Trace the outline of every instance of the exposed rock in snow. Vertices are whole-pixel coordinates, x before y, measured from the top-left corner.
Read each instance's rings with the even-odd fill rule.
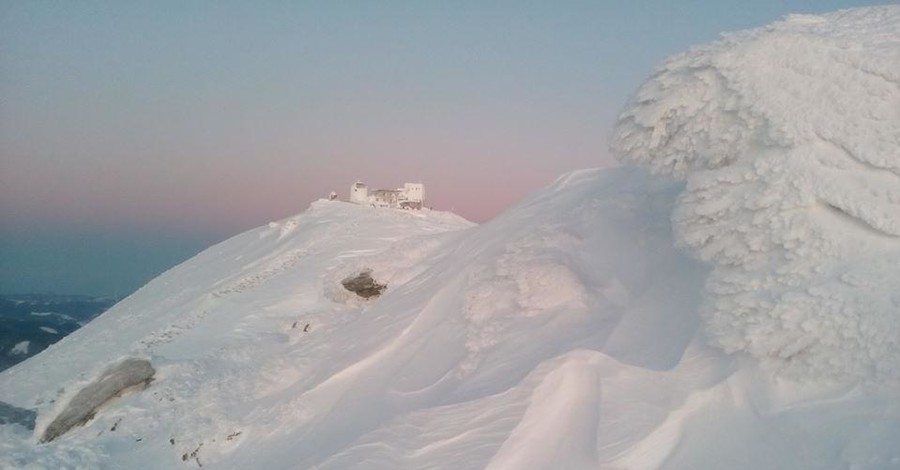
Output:
[[[758,356],[804,374],[822,373],[822,358],[828,356],[841,376],[860,377],[863,351],[874,353],[870,365],[886,376],[895,341],[869,328],[893,328],[883,302],[897,302],[896,292],[886,292],[898,270],[889,265],[895,240],[889,219],[896,170],[875,157],[832,156],[836,199],[827,199],[846,216],[818,204],[799,204],[818,190],[819,153],[808,124],[791,122],[793,131],[764,126],[743,140],[746,129],[718,121],[768,119],[769,108],[744,108],[746,85],[689,78],[722,61],[725,72],[751,77],[738,52],[782,31],[822,31],[844,41],[847,63],[883,72],[887,83],[897,74],[857,54],[866,30],[888,42],[899,29],[884,25],[898,10],[876,8],[819,17],[794,18],[772,28],[746,33],[675,60],[697,65],[662,69],[619,128],[619,145],[630,157],[686,179],[686,183],[634,167],[572,172],[478,228],[451,214],[428,211],[377,211],[338,201],[316,201],[305,213],[255,229],[212,247],[161,276],[83,328],[31,359],[0,373],[0,401],[38,412],[33,433],[18,425],[0,425],[0,468],[261,468],[472,469],[831,468],[884,469],[900,463],[900,404],[894,391],[865,384],[783,379],[746,357],[708,346],[699,311],[706,301],[707,321],[725,345],[732,336],[759,348],[808,328],[814,341],[788,359],[765,353]],[[157,371],[152,388],[107,403],[95,417],[51,442],[37,445],[37,439],[82,386],[106,367],[109,357],[151,357]],[[340,282],[369,268],[389,289],[371,303],[344,289]],[[834,316],[811,310],[774,310],[780,305],[834,293]],[[791,84],[777,69],[805,60],[772,50],[772,80]],[[729,156],[682,154],[700,140]],[[895,95],[865,80],[874,94],[891,101]],[[860,97],[875,116],[892,111]],[[681,106],[678,89],[700,90]],[[804,34],[790,33],[814,52],[819,49]],[[865,53],[879,53],[878,41],[865,39]],[[768,301],[776,316],[754,317]],[[762,130],[789,140],[756,140]],[[846,349],[847,357],[823,347],[828,341]],[[700,260],[675,247],[675,240],[699,254]],[[685,148],[668,154],[667,145],[681,140]],[[875,191],[855,194],[864,183]],[[854,197],[868,202],[854,210]]]
[[[46,427],[41,438],[41,442],[49,442],[67,432],[73,427],[82,425],[94,417],[98,409],[112,398],[119,396],[131,387],[149,384],[156,371],[146,359],[128,358],[108,368],[99,378],[87,385],[71,398],[56,418]]]
[[[705,317],[708,328],[726,351],[744,351],[795,377],[819,377],[897,381],[900,377],[900,130],[900,6],[846,10],[822,16],[791,16],[768,27],[726,35],[720,41],[669,59],[637,93],[615,129],[614,151],[623,161],[638,163],[687,181],[672,217],[678,241],[715,267],[706,285]]]
[[[371,270],[367,269],[354,276],[345,278],[341,282],[344,288],[366,299],[379,296],[385,290],[387,286],[379,283],[373,279]]]

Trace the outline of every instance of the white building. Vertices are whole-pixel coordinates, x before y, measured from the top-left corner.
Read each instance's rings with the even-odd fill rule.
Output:
[[[364,182],[358,181],[351,186],[349,201],[361,205],[369,205],[373,207],[415,209],[422,209],[424,206],[425,195],[424,190],[424,185],[420,183],[404,183],[403,187],[393,190],[376,189],[370,191]]]

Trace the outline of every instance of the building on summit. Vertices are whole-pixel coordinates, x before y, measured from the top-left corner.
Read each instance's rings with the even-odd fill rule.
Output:
[[[417,209],[422,209],[424,206],[424,185],[420,183],[404,183],[403,187],[393,190],[377,189],[373,190],[369,190],[366,184],[360,181],[358,181],[351,186],[349,201],[353,203],[375,207],[384,208]]]

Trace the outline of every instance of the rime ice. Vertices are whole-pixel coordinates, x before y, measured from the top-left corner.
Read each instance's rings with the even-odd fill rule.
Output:
[[[480,227],[438,211],[380,211],[340,201],[317,201],[301,214],[238,235],[173,268],[62,341],[0,375],[0,402],[18,424],[0,424],[0,468],[171,468],[460,469],[523,470],[567,469],[846,468],[879,470],[900,465],[900,391],[889,386],[896,351],[897,277],[897,62],[900,7],[851,10],[823,16],[792,17],[767,28],[740,33],[670,60],[641,90],[617,130],[616,148],[627,159],[666,174],[654,176],[638,166],[570,172]],[[149,357],[156,372],[150,387],[104,404],[93,418],[44,445],[36,443],[55,418],[118,357]],[[341,284],[370,270],[372,280],[391,287],[365,301]],[[710,331],[724,348],[708,345]]]
[[[717,42],[668,59],[638,91],[616,126],[614,152],[625,162],[634,162],[687,181],[672,216],[678,242],[715,267],[706,285],[704,313],[707,328],[727,352],[744,351],[792,377],[900,382],[900,175],[900,7],[883,7],[842,11],[822,16],[791,16],[768,27],[727,35]]]

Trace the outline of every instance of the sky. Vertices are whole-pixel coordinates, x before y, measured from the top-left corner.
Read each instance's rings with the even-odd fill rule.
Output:
[[[611,126],[630,95],[664,57],[715,39],[723,32],[761,26],[790,13],[815,13],[873,3],[849,1],[730,0],[710,1],[404,1],[263,1],[33,1],[0,2],[0,293],[46,292],[124,296],[165,270],[215,242],[260,225],[302,212],[313,201],[334,191],[345,198],[352,182],[363,180],[372,187],[393,188],[407,181],[425,183],[429,205],[483,223],[525,195],[571,170],[615,165],[607,148]]]

